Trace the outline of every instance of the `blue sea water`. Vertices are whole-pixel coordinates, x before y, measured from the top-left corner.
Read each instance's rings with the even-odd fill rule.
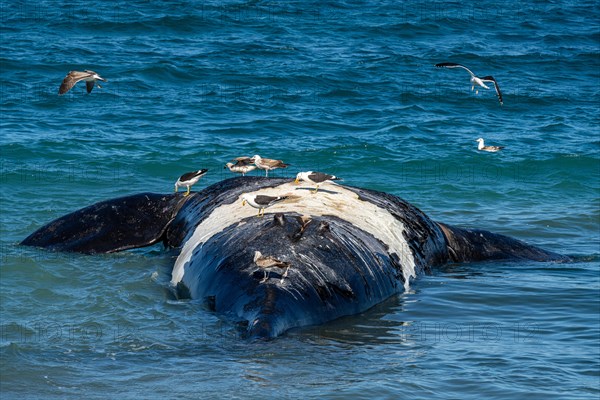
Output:
[[[139,1],[94,3],[79,1],[1,1],[0,6],[0,247],[0,392],[2,399],[21,398],[326,398],[486,398],[597,399],[600,394],[600,9],[599,1],[339,1]],[[343,177],[346,184],[390,192],[411,202],[436,220],[460,226],[484,228],[575,257],[574,263],[494,262],[448,265],[416,280],[408,292],[385,301],[369,311],[320,326],[293,330],[273,341],[256,343],[239,338],[233,326],[193,301],[175,300],[167,286],[176,253],[156,247],[103,256],[52,253],[18,246],[19,241],[51,219],[101,200],[144,191],[170,192],[179,174],[204,167],[211,171],[195,189],[232,176],[222,165],[233,157],[255,154],[282,159],[293,165],[273,175],[292,178],[300,170],[322,170]],[[68,70],[94,69],[109,81],[88,96],[82,83],[62,97],[56,92]],[[500,106],[493,89],[472,93],[466,71],[433,68],[445,60],[464,64],[481,76],[494,75],[504,94],[504,106]],[[507,147],[495,154],[476,151],[476,138]]]

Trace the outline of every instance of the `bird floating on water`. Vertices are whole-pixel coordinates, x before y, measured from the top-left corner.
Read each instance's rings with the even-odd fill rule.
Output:
[[[280,168],[286,168],[290,165],[282,162],[284,161],[279,160],[264,158],[258,155],[252,156],[252,160],[257,167],[266,171],[266,177],[268,177],[268,172],[275,169]]]
[[[100,80],[106,83],[106,80],[100,76],[95,72],[90,70],[85,70],[84,72],[76,71],[70,71],[63,80],[63,81],[59,89],[59,95],[62,95],[68,92],[74,85],[80,81],[85,81],[86,85],[87,93],[91,93],[96,84],[99,88],[102,88],[98,82]]]
[[[493,152],[497,152],[504,148],[504,146],[486,146],[484,143],[484,139],[479,137],[476,141],[478,142],[478,150],[482,151]]]
[[[336,180],[340,180],[342,179],[332,175],[328,174],[319,172],[307,171],[309,172],[302,172],[298,173],[296,177],[295,182],[297,185],[300,181],[304,181],[312,183],[316,185],[315,190],[311,193],[317,193],[320,184],[327,182],[331,182]]]
[[[264,210],[269,207],[275,204],[288,198],[288,196],[277,196],[257,195],[253,195],[245,193],[241,196],[242,200],[242,207],[247,203],[251,206],[258,209],[259,211],[257,216],[259,217],[264,216]]]
[[[290,263],[279,260],[277,258],[270,256],[263,256],[260,251],[255,251],[254,262],[258,267],[262,269],[264,273],[264,278],[259,282],[263,283],[267,281],[269,273],[274,270],[278,270],[285,269],[285,270],[281,278],[280,283],[283,283],[288,274]]]
[[[188,196],[190,193],[190,189],[194,184],[198,182],[201,177],[205,175],[208,169],[202,169],[200,170],[186,173],[182,175],[178,179],[175,184],[175,192],[177,192],[179,187],[183,187],[184,186],[188,188],[184,196]]]
[[[441,63],[435,64],[435,67],[442,68],[462,68],[466,70],[471,76],[470,82],[472,86],[471,90],[474,90],[476,86],[485,88],[486,89],[490,89],[484,82],[489,82],[494,84],[495,89],[500,105],[503,105],[503,100],[501,91],[497,82],[494,77],[490,76],[486,76],[481,78],[477,77],[472,71],[465,66],[457,63],[443,62],[445,63]],[[478,88],[475,93],[478,94]]]
[[[254,170],[257,168],[253,163],[253,159],[250,157],[239,157],[234,159],[235,163],[229,162],[226,164],[224,168],[228,168],[232,172],[237,173],[241,173],[243,177],[245,174]]]

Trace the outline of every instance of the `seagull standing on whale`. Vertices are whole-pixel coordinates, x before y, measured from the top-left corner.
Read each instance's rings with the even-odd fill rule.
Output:
[[[328,174],[319,172],[307,171],[309,172],[299,172],[296,177],[295,182],[297,185],[300,181],[304,181],[312,183],[316,185],[315,190],[311,193],[317,193],[320,184],[327,182],[331,182],[335,180],[340,180],[342,179],[332,175]]]
[[[82,72],[78,71],[70,71],[63,80],[63,81],[59,89],[59,95],[62,95],[66,93],[77,83],[82,80],[86,82],[87,94],[91,93],[95,85],[102,88],[97,81],[102,80],[100,81],[106,82],[106,80],[100,76],[95,72],[90,70],[86,70]]]
[[[482,87],[486,89],[490,88],[484,83],[486,82],[493,83],[501,106],[503,103],[502,94],[498,84],[494,77],[490,76],[486,76],[481,78],[477,77],[472,71],[465,66],[457,63],[443,62],[445,63],[441,63],[435,64],[435,67],[442,68],[462,68],[466,70],[471,76],[470,82],[472,86],[471,90],[475,90],[475,87]],[[478,88],[475,93],[478,94]]]
[[[260,283],[263,283],[267,281],[269,277],[269,272],[274,270],[278,270],[285,269],[279,283],[283,283],[288,274],[290,263],[285,262],[271,256],[265,256],[259,251],[255,251],[254,259],[253,260],[256,265],[263,270],[264,276]]]
[[[187,187],[187,192],[183,195],[187,197],[190,193],[191,186],[198,182],[201,177],[205,175],[208,169],[202,169],[200,170],[186,173],[180,176],[180,178],[176,181],[175,186],[175,192],[177,192],[179,187],[183,187],[183,186]]]
[[[257,168],[253,163],[252,158],[248,157],[238,157],[231,161],[236,161],[235,163],[229,162],[226,164],[224,168],[228,168],[232,172],[237,173],[241,173],[243,177],[247,173]]]
[[[252,156],[252,161],[258,168],[266,171],[266,177],[268,177],[268,171],[279,168],[286,168],[290,165],[282,162],[284,161],[279,160],[264,158],[258,155]]]
[[[242,207],[247,203],[251,206],[258,209],[259,211],[257,216],[259,217],[264,216],[264,210],[269,207],[275,204],[288,198],[288,196],[277,196],[257,195],[253,195],[245,193],[241,196],[242,200]]]

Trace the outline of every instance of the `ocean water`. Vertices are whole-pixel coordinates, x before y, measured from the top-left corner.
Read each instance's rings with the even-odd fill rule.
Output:
[[[202,2],[140,1],[94,3],[79,1],[1,1],[0,6],[0,247],[0,392],[2,399],[155,398],[440,398],[598,399],[600,388],[600,7],[599,1],[481,1],[466,4],[452,1],[206,1]],[[19,241],[46,222],[97,201],[143,191],[170,192],[178,175],[201,167],[211,170],[194,190],[232,176],[222,165],[233,157],[255,154],[285,160],[293,165],[273,175],[292,178],[300,170],[326,171],[342,177],[347,184],[389,192],[408,200],[436,220],[459,226],[484,228],[574,257],[574,263],[492,262],[448,265],[414,281],[409,291],[385,301],[367,312],[322,325],[297,329],[267,343],[242,340],[232,325],[194,301],[175,300],[167,285],[176,253],[158,246],[110,255],[90,256],[54,253],[18,246]],[[62,97],[56,92],[67,71],[92,69],[109,81],[88,96],[82,83]],[[480,76],[494,75],[504,94],[502,107],[492,90],[471,91],[467,71],[433,68],[444,60],[465,64]],[[495,154],[476,151],[476,138],[507,148]]]

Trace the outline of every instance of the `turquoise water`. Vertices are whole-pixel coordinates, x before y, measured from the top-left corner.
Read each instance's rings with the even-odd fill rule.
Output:
[[[1,144],[0,394],[5,398],[196,398],[200,397],[423,398],[597,398],[600,394],[600,56],[599,3],[595,1],[484,1],[468,4],[442,1],[372,2],[129,2],[92,4],[85,2],[2,2],[0,6],[1,38],[0,64]],[[343,177],[345,183],[393,193],[413,203],[435,219],[455,225],[484,228],[575,257],[571,264],[497,262],[449,265],[415,281],[409,292],[391,299],[364,313],[320,326],[294,330],[270,343],[254,343],[239,338],[231,325],[193,301],[174,300],[167,285],[176,253],[160,246],[104,256],[49,253],[16,244],[47,221],[97,201],[143,191],[170,192],[179,174],[202,167],[211,170],[195,189],[232,176],[222,165],[233,157],[255,154],[282,159],[293,165],[273,175],[292,178],[300,170],[322,170]],[[446,61],[461,62],[481,76],[494,75],[504,93],[504,106],[500,107],[493,90],[470,91],[468,74],[461,70],[439,70],[432,65]],[[59,98],[57,89],[68,70],[94,69],[109,81],[86,96],[83,83]],[[496,154],[476,152],[477,137],[507,148]]]

